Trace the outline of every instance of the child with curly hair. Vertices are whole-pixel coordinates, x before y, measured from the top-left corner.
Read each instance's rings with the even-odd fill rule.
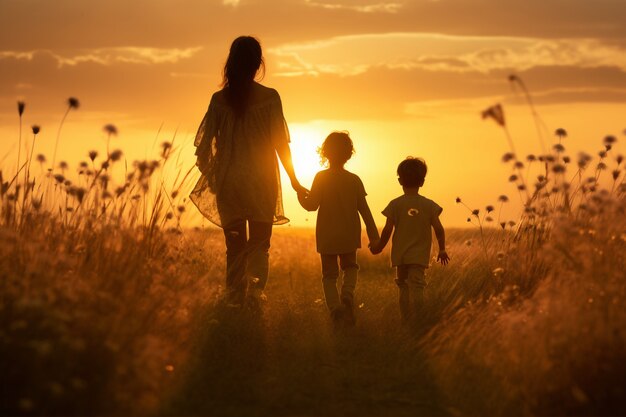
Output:
[[[323,288],[326,302],[335,326],[344,324],[355,325],[354,307],[354,295],[359,268],[356,253],[361,246],[361,216],[365,224],[370,244],[379,241],[378,231],[366,199],[366,193],[362,182],[358,176],[346,170],[344,166],[354,153],[353,142],[347,132],[333,132],[325,139],[319,151],[322,162],[329,167],[316,174],[309,194],[299,193],[298,198],[302,207],[309,211],[318,210],[316,229],[317,251],[321,254]],[[343,273],[343,280],[340,294],[337,287],[340,267]]]

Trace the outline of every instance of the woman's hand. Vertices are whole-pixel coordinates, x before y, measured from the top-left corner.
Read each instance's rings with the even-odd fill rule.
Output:
[[[309,190],[300,184],[298,180],[296,178],[292,178],[291,180],[291,184],[294,190],[299,195],[303,194],[306,195],[309,193]]]

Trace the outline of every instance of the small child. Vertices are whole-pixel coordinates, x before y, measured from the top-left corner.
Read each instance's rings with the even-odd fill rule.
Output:
[[[397,169],[398,179],[404,191],[403,195],[391,201],[382,213],[387,219],[379,241],[371,245],[370,249],[373,254],[379,254],[386,245],[393,231],[391,258],[392,266],[397,268],[395,281],[399,288],[399,301],[402,320],[405,324],[414,316],[423,303],[423,292],[426,284],[425,279],[425,270],[429,264],[432,237],[431,226],[434,230],[439,246],[438,261],[445,265],[450,261],[445,248],[445,233],[439,217],[442,211],[441,207],[431,200],[419,194],[419,188],[423,186],[427,170],[426,162],[418,158],[409,157],[400,163]]]
[[[298,199],[303,208],[309,211],[319,210],[317,218],[316,231],[317,251],[321,254],[323,288],[326,302],[335,326],[343,324],[355,325],[354,306],[354,293],[357,280],[358,266],[356,258],[356,250],[361,247],[361,227],[360,214],[365,224],[370,243],[379,241],[379,234],[366,200],[366,193],[362,182],[358,176],[344,169],[344,165],[354,153],[353,142],[346,132],[333,132],[326,138],[318,152],[324,165],[328,164],[328,168],[316,174],[309,194],[298,193]],[[338,259],[343,275],[343,282],[340,295],[336,284],[339,274]]]

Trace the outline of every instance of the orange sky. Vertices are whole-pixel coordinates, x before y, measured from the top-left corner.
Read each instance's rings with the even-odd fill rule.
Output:
[[[191,138],[220,79],[220,73],[231,39],[244,33],[259,37],[264,47],[268,71],[262,83],[279,90],[291,131],[297,171],[307,186],[317,169],[315,149],[330,130],[350,130],[358,153],[346,166],[363,178],[372,210],[377,213],[401,191],[395,179],[394,168],[406,155],[423,156],[430,167],[423,193],[444,206],[443,224],[462,226],[467,215],[453,201],[458,194],[476,208],[494,202],[499,194],[515,194],[506,181],[510,171],[498,161],[508,149],[504,135],[493,123],[480,120],[480,110],[499,101],[504,104],[510,129],[521,154],[540,151],[530,112],[507,84],[507,75],[516,73],[527,83],[550,132],[562,126],[570,133],[565,143],[574,155],[578,150],[597,151],[605,134],[619,135],[625,127],[626,101],[626,2],[618,0],[420,0],[268,1],[144,0],[140,1],[100,0],[0,0],[0,167],[15,165],[17,134],[16,99],[26,100],[25,125],[42,124],[37,151],[51,155],[56,130],[68,96],[79,97],[83,106],[69,116],[61,144],[62,159],[77,163],[89,149],[105,149],[104,123],[113,123],[121,130],[112,147],[122,147],[130,160],[155,154],[152,146],[159,127],[163,125],[158,141],[170,138],[175,130],[187,159],[180,166],[193,164]],[[314,217],[299,208],[292,192],[285,187],[286,211],[295,226],[314,224]],[[504,216],[513,217],[517,211],[511,208]]]

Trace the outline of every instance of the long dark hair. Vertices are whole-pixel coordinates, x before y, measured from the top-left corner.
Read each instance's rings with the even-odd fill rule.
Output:
[[[236,114],[240,116],[244,114],[246,109],[251,87],[256,75],[261,67],[264,74],[265,69],[260,42],[256,38],[249,36],[240,36],[232,42],[227,60],[223,70],[223,77],[222,86],[224,87],[227,99]]]

